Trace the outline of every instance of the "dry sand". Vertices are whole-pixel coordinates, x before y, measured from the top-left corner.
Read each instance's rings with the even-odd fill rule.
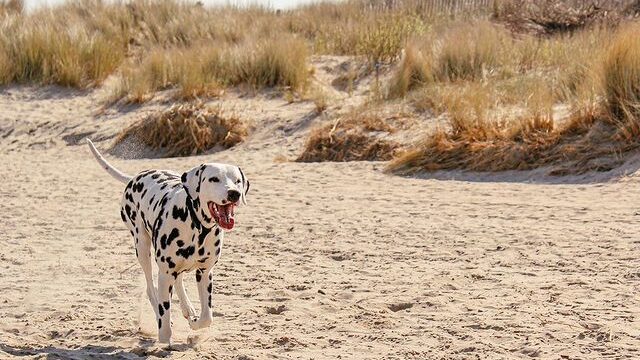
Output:
[[[237,229],[227,236],[221,261],[214,271],[214,322],[208,330],[191,332],[176,306],[173,316],[174,344],[169,350],[155,344],[155,321],[145,296],[143,276],[135,258],[132,240],[118,215],[122,185],[106,175],[80,141],[86,134],[103,141],[97,145],[106,151],[112,138],[127,122],[163,105],[156,103],[126,112],[99,112],[100,92],[87,94],[52,88],[11,87],[0,91],[0,159],[3,181],[0,193],[0,358],[133,359],[151,357],[186,359],[332,358],[497,359],[527,358],[573,359],[640,358],[640,179],[628,165],[629,175],[612,180],[610,176],[550,179],[531,173],[503,174],[491,177],[442,172],[429,179],[403,178],[382,174],[383,163],[301,164],[276,160],[295,157],[309,128],[323,119],[313,115],[313,104],[306,102],[290,104],[280,98],[231,96],[223,103],[256,121],[250,140],[234,149],[205,156],[167,159],[130,159],[141,153],[122,148],[107,157],[114,165],[130,173],[149,168],[184,170],[208,160],[240,164],[253,183],[248,206],[238,210]],[[194,279],[188,276],[188,292],[197,305]]]

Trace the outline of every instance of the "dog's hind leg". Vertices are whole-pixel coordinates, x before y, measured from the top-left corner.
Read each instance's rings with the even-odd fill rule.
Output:
[[[196,316],[194,308],[187,295],[183,282],[183,275],[182,273],[178,275],[176,281],[176,285],[175,285],[178,298],[180,302],[181,310],[183,315],[187,320],[191,320]]]
[[[158,304],[157,293],[153,280],[152,273],[152,262],[153,256],[151,253],[151,241],[150,237],[147,233],[141,232],[136,238],[136,254],[145,276],[147,294],[152,307],[157,316],[158,311],[157,304]]]

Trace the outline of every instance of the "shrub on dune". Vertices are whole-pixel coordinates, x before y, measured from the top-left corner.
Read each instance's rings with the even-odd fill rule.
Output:
[[[225,116],[219,108],[208,107],[200,103],[191,103],[173,106],[165,111],[153,114],[133,124],[124,130],[119,136],[115,143],[121,142],[131,137],[154,149],[163,151],[166,156],[185,156],[199,154],[216,147],[224,149],[232,147],[244,140],[248,133],[247,126],[242,120],[232,116]]]
[[[602,72],[603,93],[606,99],[606,107],[612,120],[620,127],[620,134],[624,139],[637,142],[640,134],[640,38],[638,34],[640,30],[640,23],[621,30],[605,56]]]
[[[483,171],[524,170],[553,165],[552,174],[581,173],[594,170],[605,171],[621,164],[625,154],[640,147],[640,44],[640,40],[636,35],[639,29],[636,23],[618,32],[601,59],[600,73],[592,75],[600,80],[591,82],[600,87],[594,90],[594,102],[584,100],[582,104],[574,109],[569,119],[558,125],[554,122],[549,105],[534,105],[528,113],[515,120],[502,119],[494,120],[486,112],[491,106],[476,100],[483,91],[473,91],[461,95],[464,101],[456,103],[450,99],[445,107],[448,114],[448,123],[390,162],[387,171],[403,174],[412,174],[422,171],[460,169]]]
[[[330,123],[312,130],[306,143],[303,151],[296,161],[301,162],[315,162],[334,161],[332,162],[387,160],[391,159],[400,148],[400,144],[387,138],[389,134],[395,132],[395,128],[379,116],[368,114],[358,114],[354,113]]]

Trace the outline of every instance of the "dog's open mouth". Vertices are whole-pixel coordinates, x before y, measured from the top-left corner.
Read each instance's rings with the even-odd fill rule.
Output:
[[[234,226],[234,209],[235,205],[232,203],[225,205],[219,205],[213,202],[209,202],[208,207],[211,214],[214,219],[223,229],[227,230],[231,230]]]

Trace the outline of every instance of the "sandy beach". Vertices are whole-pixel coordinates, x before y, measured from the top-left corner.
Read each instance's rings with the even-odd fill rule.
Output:
[[[241,107],[255,124],[248,141],[230,150],[201,156],[164,159],[139,158],[132,149],[108,152],[112,139],[126,123],[162,105],[155,103],[128,112],[100,111],[96,94],[54,88],[9,87],[0,91],[0,161],[2,165],[0,244],[0,358],[69,359],[136,359],[140,358],[215,359],[303,358],[384,359],[574,359],[633,358],[640,357],[640,260],[639,219],[640,179],[631,163],[623,176],[547,178],[530,173],[479,175],[440,173],[430,178],[407,178],[385,174],[380,162],[303,164],[287,161],[298,153],[311,124],[320,120],[308,116],[314,105],[259,97],[228,100],[226,105]],[[214,272],[214,324],[207,330],[192,332],[176,306],[173,314],[174,343],[170,349],[157,345],[155,322],[145,294],[142,272],[135,258],[132,239],[119,217],[119,199],[124,186],[109,177],[96,163],[81,139],[90,135],[115,166],[131,174],[149,168],[185,170],[203,162],[227,162],[241,165],[253,184],[247,206],[237,210],[237,228],[227,235],[222,257]],[[187,275],[187,290],[198,307],[194,280]]]

